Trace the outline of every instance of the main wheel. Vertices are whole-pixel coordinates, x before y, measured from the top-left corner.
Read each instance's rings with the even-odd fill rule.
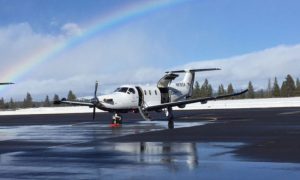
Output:
[[[173,120],[169,120],[168,123],[168,128],[170,129],[174,129],[174,121]]]

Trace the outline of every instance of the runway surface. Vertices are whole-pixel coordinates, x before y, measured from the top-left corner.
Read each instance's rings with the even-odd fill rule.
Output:
[[[192,110],[176,111],[175,129],[167,130],[167,122],[162,120],[162,115],[158,114],[152,115],[154,121],[149,122],[143,121],[138,114],[125,114],[124,123],[121,128],[109,128],[111,116],[109,113],[97,113],[96,120],[92,120],[92,114],[33,115],[0,116],[0,179],[120,179],[180,179],[184,178],[193,179],[265,179],[269,178],[276,179],[300,179],[300,108],[272,108],[268,109],[203,110]]]

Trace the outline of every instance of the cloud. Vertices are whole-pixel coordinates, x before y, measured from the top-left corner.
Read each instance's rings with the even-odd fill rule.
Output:
[[[121,84],[144,84],[148,83],[155,84],[164,74],[165,70],[195,68],[220,67],[223,71],[197,73],[197,80],[201,82],[207,77],[215,87],[222,83],[226,85],[231,82],[237,88],[245,88],[250,80],[254,83],[255,88],[264,88],[269,78],[278,77],[281,81],[287,74],[291,74],[295,77],[300,77],[300,44],[287,46],[283,45],[255,52],[223,59],[207,60],[201,60],[193,62],[176,67],[170,62],[162,60],[168,59],[175,54],[173,49],[159,41],[153,41],[151,37],[141,31],[123,28],[121,28],[112,33],[108,32],[103,33],[77,45],[68,48],[56,56],[49,59],[22,76],[16,85],[6,87],[0,93],[0,97],[4,97],[18,99],[23,99],[27,92],[31,93],[34,99],[43,99],[47,95],[59,94],[64,97],[70,88],[78,95],[83,96],[92,94],[96,79],[100,82],[100,93],[108,93]],[[3,72],[7,69],[15,66],[23,61],[33,53],[37,52],[42,47],[53,47],[57,43],[62,43],[68,40],[69,37],[83,32],[82,28],[78,25],[74,23],[67,23],[61,27],[61,33],[57,34],[42,34],[36,33],[28,23],[21,23],[12,25],[5,27],[0,27],[0,71]]]
[[[32,30],[31,26],[27,23],[21,23],[19,24],[13,24],[6,27],[0,27],[0,68],[1,72],[5,71],[8,67],[7,66],[18,63],[38,49],[42,47],[48,46],[55,43],[61,40],[61,37],[57,37],[49,35],[44,35],[36,33]]]
[[[250,53],[246,54],[223,59],[198,61],[189,63],[185,65],[185,68],[189,68],[198,67],[202,68],[211,67],[218,67],[223,69],[217,72],[213,72],[205,73],[205,77],[207,77],[214,82],[215,85],[223,83],[227,84],[231,82],[239,88],[245,87],[249,81],[253,82],[257,89],[260,88],[266,88],[267,83],[269,78],[278,77],[281,81],[288,73],[295,77],[299,77],[300,75],[299,66],[300,68],[300,44],[296,45],[282,45],[260,51]]]
[[[154,47],[148,44],[149,38],[142,33],[129,31],[123,30],[117,33],[106,33],[105,36],[96,36],[90,40],[75,46],[66,49],[61,53],[56,56],[49,59],[28,72],[19,79],[14,86],[5,87],[5,91],[0,91],[0,96],[22,99],[28,91],[35,97],[42,98],[47,94],[51,95],[55,93],[63,95],[70,89],[80,94],[86,95],[93,91],[95,81],[98,79],[101,85],[101,92],[108,92],[120,84],[146,81],[151,81],[158,78],[163,74],[163,70],[158,66],[153,65],[153,59],[158,58],[170,53],[166,51],[149,56],[149,52],[152,53],[157,49],[162,49],[161,46]],[[38,52],[40,48],[47,47],[55,47],[56,42],[62,43],[68,40],[70,34],[77,32],[78,26],[72,23],[63,26],[64,32],[55,35],[41,34],[34,32],[28,23],[22,23],[0,28],[0,44],[1,48],[0,53],[1,72],[5,72],[8,69],[14,68],[18,64],[20,64],[34,53]],[[6,78],[1,81],[8,81]]]
[[[80,35],[82,31],[82,30],[79,26],[78,24],[74,23],[68,23],[64,24],[61,28],[61,30],[65,35],[69,36],[73,36]]]

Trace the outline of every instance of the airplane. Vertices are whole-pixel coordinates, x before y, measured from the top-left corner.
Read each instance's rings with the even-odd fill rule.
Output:
[[[93,119],[95,119],[96,112],[96,108],[113,113],[112,120],[112,125],[115,126],[122,124],[122,117],[119,113],[126,113],[131,112],[140,113],[143,119],[150,120],[148,112],[153,111],[160,112],[164,111],[168,122],[169,129],[174,129],[174,122],[173,107],[185,108],[187,104],[195,103],[199,102],[204,105],[207,101],[221,99],[240,95],[245,93],[249,90],[246,90],[236,93],[212,97],[191,99],[195,77],[195,73],[198,72],[222,70],[218,68],[207,68],[205,69],[192,69],[171,71],[167,71],[165,75],[159,80],[156,86],[126,85],[118,87],[112,94],[97,96],[98,82],[96,81],[93,99],[88,100],[88,102],[76,101],[69,101],[64,98],[53,103],[56,104],[68,104],[73,105],[88,106],[93,109]],[[176,82],[171,82],[178,77],[180,73],[185,73],[183,80]]]

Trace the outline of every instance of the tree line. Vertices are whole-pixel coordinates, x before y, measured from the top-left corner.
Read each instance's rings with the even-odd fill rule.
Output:
[[[14,101],[13,98],[9,98],[11,99],[7,102],[5,102],[4,98],[1,98],[0,101],[0,109],[12,109],[12,110],[20,108],[28,108],[45,107],[49,107],[62,106],[64,105],[54,105],[53,102],[56,101],[60,100],[59,96],[56,93],[51,100],[47,94],[44,101],[33,101],[33,99],[30,93],[28,92],[26,95],[26,96],[23,101]],[[71,89],[68,93],[67,100],[73,101],[76,100],[76,96]]]
[[[266,98],[287,97],[291,97],[300,96],[300,81],[298,77],[295,82],[294,78],[290,75],[287,75],[285,79],[282,83],[281,86],[278,82],[277,78],[275,77],[272,84],[272,82],[270,78],[268,81],[267,88],[263,89],[255,90],[252,82],[250,81],[249,80],[248,87],[248,92],[242,95],[236,97],[230,98],[233,99],[243,99]],[[204,83],[200,86],[199,82],[196,81],[194,86],[194,90],[192,96],[192,98],[196,98],[207,97],[215,95],[219,96],[227,94],[231,94],[238,91],[234,88],[233,83],[229,83],[227,87],[225,88],[223,84],[219,85],[217,90],[214,90],[211,85],[208,81],[209,80],[205,79]]]

